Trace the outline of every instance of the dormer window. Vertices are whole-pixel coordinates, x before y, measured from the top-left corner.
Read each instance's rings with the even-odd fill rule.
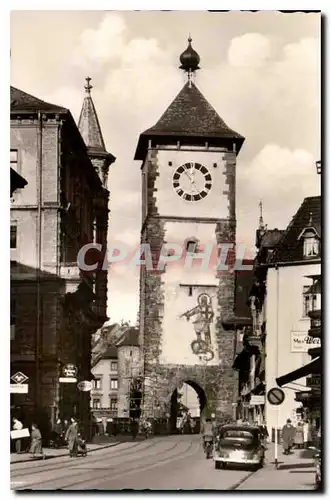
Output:
[[[298,240],[303,240],[303,258],[312,258],[320,256],[320,238],[317,230],[313,222],[313,218],[311,213],[310,218],[307,226],[303,229],[298,238]]]
[[[315,257],[319,255],[319,241],[316,237],[315,235],[310,235],[306,234],[303,238],[304,238],[304,242],[303,251],[304,257]]]

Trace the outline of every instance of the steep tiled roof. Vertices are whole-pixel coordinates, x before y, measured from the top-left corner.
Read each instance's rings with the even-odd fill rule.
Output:
[[[38,111],[47,112],[52,112],[65,113],[69,111],[67,109],[41,100],[21,90],[11,86],[10,89],[10,106],[11,112],[26,112],[30,111],[34,112]]]
[[[303,239],[298,240],[299,237],[303,230],[308,227],[314,227],[320,237],[321,235],[321,198],[318,196],[305,198],[302,204],[293,218],[283,235],[273,253],[270,259],[271,264],[292,262],[297,261],[303,261],[308,260],[303,257]],[[314,259],[320,260],[319,256]]]
[[[266,230],[261,239],[260,246],[264,248],[274,248],[279,242],[285,231],[283,230],[275,229],[271,229],[273,230]]]
[[[106,351],[105,353],[100,356],[100,359],[112,359],[117,358],[117,347],[115,346],[110,346]]]
[[[194,83],[190,85],[188,81],[179,93],[156,124],[141,134],[136,150],[135,159],[143,159],[144,157],[148,139],[154,137],[164,137],[166,136],[175,138],[188,137],[202,138],[206,140],[211,139],[218,139],[229,144],[234,141],[237,145],[237,152],[239,151],[244,141],[244,137],[228,127],[227,125],[201,93]]]
[[[122,338],[117,344],[118,347],[129,346],[139,346],[139,332],[138,328],[134,327],[130,327],[124,334]]]

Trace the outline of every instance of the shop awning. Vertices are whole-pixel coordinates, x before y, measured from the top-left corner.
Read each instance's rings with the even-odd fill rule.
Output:
[[[279,387],[281,387],[287,384],[312,374],[321,374],[321,359],[322,358],[318,357],[308,364],[298,369],[288,373],[280,377],[276,378],[276,382]]]

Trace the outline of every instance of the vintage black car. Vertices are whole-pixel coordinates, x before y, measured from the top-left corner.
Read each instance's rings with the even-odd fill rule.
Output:
[[[214,460],[216,469],[222,468],[229,464],[237,464],[251,466],[258,468],[263,467],[264,463],[265,453],[264,437],[260,427],[242,424],[229,424],[221,427],[219,430],[214,450]]]

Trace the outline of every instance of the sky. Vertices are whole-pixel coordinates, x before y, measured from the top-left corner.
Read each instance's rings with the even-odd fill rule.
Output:
[[[77,122],[84,97],[85,76],[92,77],[92,95],[98,114],[107,150],[117,157],[110,171],[108,186],[110,193],[109,243],[119,241],[133,250],[139,245],[141,218],[141,163],[133,160],[139,134],[155,124],[185,83],[186,77],[179,69],[179,55],[186,49],[189,32],[202,61],[195,83],[228,125],[246,138],[237,160],[237,240],[253,249],[259,214],[259,200],[263,201],[263,216],[268,228],[286,228],[305,196],[320,195],[320,177],[316,175],[315,163],[320,157],[320,15],[312,13],[246,12],[210,13],[206,12],[108,11],[17,11],[11,13],[11,84],[44,100],[69,108]],[[136,322],[138,307],[139,271],[133,267],[114,265],[109,272],[108,316],[112,322],[124,320]],[[58,26],[57,35],[50,35],[51,26]]]

